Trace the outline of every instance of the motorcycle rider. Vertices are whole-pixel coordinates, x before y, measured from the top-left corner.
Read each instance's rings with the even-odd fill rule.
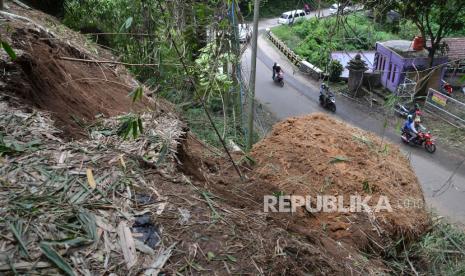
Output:
[[[407,118],[406,122],[404,124],[404,130],[407,131],[410,136],[409,140],[407,141],[409,142],[413,141],[413,139],[417,138],[418,134],[418,131],[417,131],[415,122],[412,115],[408,115]]]
[[[280,75],[278,74],[280,73],[282,69],[281,69],[280,65],[275,62],[272,68],[273,74],[272,79],[274,80],[276,75]]]
[[[304,3],[304,8],[305,14],[308,14],[306,15],[310,14],[310,5],[308,3]]]
[[[320,96],[323,95],[321,96],[326,96],[327,92],[330,89],[325,85],[327,84],[323,83],[320,86]]]
[[[328,86],[324,83],[323,82],[320,86],[320,96],[322,96],[325,101],[329,98],[328,97],[334,96],[331,91],[330,91]]]
[[[409,110],[409,114],[413,116],[414,120],[417,116],[421,115],[420,107],[418,103],[414,103],[416,104]]]

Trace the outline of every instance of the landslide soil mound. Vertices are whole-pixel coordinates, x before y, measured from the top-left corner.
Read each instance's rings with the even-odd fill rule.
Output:
[[[306,212],[302,206],[293,216],[293,221],[298,227],[326,232],[329,236],[362,250],[376,252],[400,238],[414,239],[424,232],[429,224],[428,216],[424,208],[424,197],[419,183],[406,158],[397,147],[368,132],[351,126],[322,114],[289,119],[276,125],[269,136],[254,146],[252,154],[257,163],[254,169],[256,176],[275,189],[265,191],[269,194],[278,192],[283,195],[311,196],[312,201],[319,195],[342,196],[344,207],[350,208],[350,196],[372,197],[368,204],[373,209],[360,212]],[[387,199],[392,211],[382,210],[376,213],[374,209],[382,195]],[[313,201],[312,207],[316,207]]]
[[[243,180],[239,178],[230,161],[224,156],[211,149],[200,149],[195,139],[187,139],[179,153],[182,170],[194,178],[196,185],[205,187],[217,200],[244,211],[256,218],[262,217],[266,224],[265,229],[283,229],[301,242],[301,246],[309,246],[315,254],[325,257],[321,260],[315,259],[313,254],[293,246],[286,247],[282,252],[285,259],[283,270],[299,274],[311,273],[335,275],[350,274],[373,275],[390,272],[384,263],[391,251],[416,239],[427,230],[431,220],[424,208],[424,198],[419,183],[406,158],[397,147],[366,131],[353,127],[322,114],[317,114],[303,117],[291,118],[276,125],[268,136],[253,147],[251,158],[237,153],[232,155],[243,173]],[[368,203],[372,210],[362,209],[358,212],[307,212],[304,207],[297,208],[296,212],[264,212],[264,196],[288,195],[310,196],[313,201],[318,195],[342,196],[344,208],[350,208],[350,196],[371,197]],[[374,210],[381,195],[387,199],[392,212],[382,209],[378,213]],[[252,231],[262,241],[270,239],[264,237],[270,230],[256,229]],[[281,235],[276,241],[291,244],[291,239]],[[312,202],[312,208],[318,207]]]
[[[28,19],[6,16],[2,15],[6,21],[0,27],[0,32],[2,39],[7,41],[14,49],[18,57],[15,61],[11,61],[2,50],[0,62],[0,70],[6,73],[0,74],[0,82],[3,93],[7,95],[11,102],[26,104],[39,109],[51,112],[58,127],[63,130],[64,136],[77,137],[84,136],[83,126],[94,120],[96,115],[114,116],[147,106],[148,102],[133,104],[128,95],[138,84],[127,73],[123,67],[109,64],[90,63],[63,59],[63,58],[86,59],[102,59],[106,55],[94,56],[83,47],[84,38],[71,31],[66,32],[73,34],[73,41],[62,38],[42,26],[42,22],[37,23]],[[39,12],[28,10],[26,16],[30,18],[49,17]],[[19,8],[12,4],[15,13],[20,13]],[[53,20],[44,20],[48,25]],[[61,25],[60,30],[67,29]]]

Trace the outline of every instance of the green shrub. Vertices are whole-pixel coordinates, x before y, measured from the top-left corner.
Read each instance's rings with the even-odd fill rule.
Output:
[[[376,41],[383,41],[397,39],[405,39],[410,40],[417,34],[417,30],[413,23],[409,21],[401,21],[399,30],[397,34],[392,33],[392,28],[383,24],[377,24],[367,17],[361,11],[357,13],[353,13],[343,18],[329,17],[321,19],[313,18],[299,22],[291,26],[280,26],[273,28],[273,33],[288,45],[291,49],[311,63],[321,68],[326,68],[329,62],[330,52],[346,50],[346,51],[361,50],[374,50]]]
[[[332,82],[338,82],[340,78],[340,76],[343,71],[343,67],[341,63],[337,60],[331,60],[328,67],[329,79]]]

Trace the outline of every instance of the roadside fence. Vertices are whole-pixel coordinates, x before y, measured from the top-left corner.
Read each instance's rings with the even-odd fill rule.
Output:
[[[319,68],[306,61],[296,54],[283,42],[272,33],[271,30],[267,29],[266,34],[269,40],[289,59],[289,61],[299,68],[300,71],[308,75],[317,81],[323,77],[323,71]]]
[[[425,109],[434,115],[436,115],[447,121],[453,125],[457,127],[465,127],[465,103],[453,98],[446,95],[434,89],[430,88],[428,92],[425,104]]]

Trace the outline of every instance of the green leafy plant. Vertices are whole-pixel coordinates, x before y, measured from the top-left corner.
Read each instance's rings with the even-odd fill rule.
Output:
[[[1,45],[2,47],[12,60],[15,60],[17,57],[15,52],[12,48],[7,42],[0,40]]]
[[[273,191],[273,196],[278,197],[276,198],[280,198],[280,197],[285,195],[286,194],[282,191],[275,191],[274,193]]]
[[[138,87],[132,91],[129,95],[129,97],[131,97],[133,103],[137,101],[142,99],[143,95],[143,88],[140,86]]]
[[[367,193],[371,194],[373,191],[372,192],[372,188],[371,186],[367,180],[366,180],[362,182],[363,188],[363,190]]]
[[[135,140],[142,132],[143,134],[143,126],[142,121],[139,115],[131,114],[131,113],[126,115],[119,118],[119,119],[121,123],[117,131],[117,134],[124,139],[129,139],[127,138],[131,137]]]
[[[340,79],[340,75],[341,75],[343,71],[343,67],[341,63],[337,60],[331,60],[328,66],[329,80],[333,82],[338,82]]]

